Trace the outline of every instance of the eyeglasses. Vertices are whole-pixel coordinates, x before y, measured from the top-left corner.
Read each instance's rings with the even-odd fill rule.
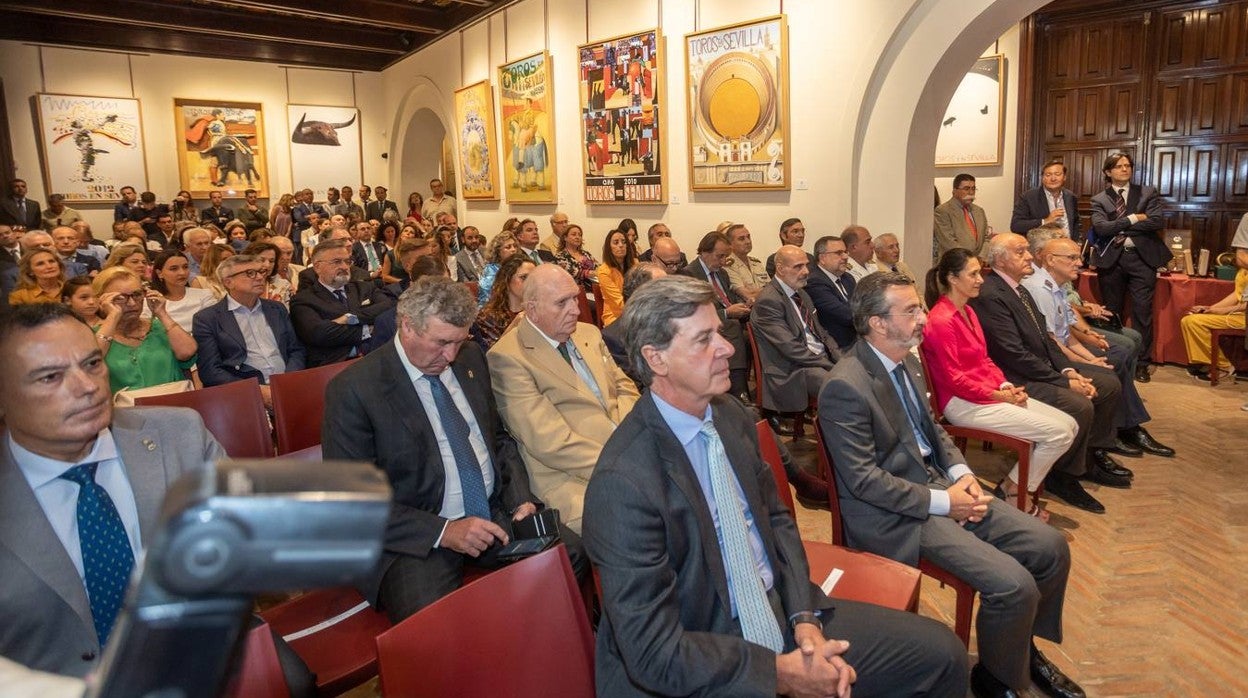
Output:
[[[1053,254],[1049,256],[1056,257],[1066,259],[1070,261],[1075,261],[1083,259],[1081,254],[1075,253],[1069,254]]]
[[[118,294],[115,298],[116,301],[123,304],[142,303],[147,293],[145,290],[141,289],[128,294]]]
[[[928,312],[926,308],[922,306],[916,306],[906,310],[887,313],[888,315],[895,316],[907,316],[916,319],[920,317],[925,316]]]
[[[332,259],[326,259],[316,260],[314,264],[322,263],[334,266],[350,266],[350,258],[334,258]]]
[[[656,256],[655,259],[662,263],[664,267],[669,268],[675,268],[679,266],[679,259],[671,261],[663,260]]]
[[[976,186],[961,186],[956,189],[961,191],[972,192],[978,191]]]
[[[233,278],[239,276],[245,276],[250,279],[254,279],[262,277],[264,274],[263,270],[253,268],[239,271],[229,275],[227,278]]]

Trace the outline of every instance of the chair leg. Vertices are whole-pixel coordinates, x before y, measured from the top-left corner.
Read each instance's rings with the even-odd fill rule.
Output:
[[[955,633],[969,649],[970,634],[975,592],[969,585],[959,585],[955,588],[956,594],[955,627]]]

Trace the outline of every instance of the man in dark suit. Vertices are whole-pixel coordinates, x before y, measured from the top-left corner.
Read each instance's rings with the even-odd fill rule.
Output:
[[[803,248],[806,230],[801,220],[797,218],[789,218],[782,222],[779,229],[779,238],[782,245],[791,245]],[[775,253],[766,258],[765,269],[768,276],[775,276]],[[813,267],[817,262],[815,256],[808,253],[808,262]]]
[[[380,279],[382,263],[387,251],[384,243],[374,240],[374,234],[373,229],[366,220],[354,225],[354,240],[351,250],[352,265],[368,273],[371,279]]]
[[[1031,640],[1034,635],[1059,643],[1062,638],[1062,613],[1070,563],[1070,549],[1060,532],[983,491],[963,456],[934,418],[926,399],[920,365],[910,351],[920,343],[927,314],[909,276],[884,271],[861,279],[851,305],[860,339],[836,367],[820,398],[819,417],[835,467],[847,545],[917,566],[923,557],[972,584],[985,600],[977,616],[980,662],[972,671],[971,687],[976,698],[1015,696],[1033,682],[1048,695],[1072,698],[1085,693],[1042,655]]]
[[[135,559],[157,530],[158,512],[167,487],[185,473],[226,456],[193,410],[166,408],[112,408],[107,369],[91,331],[63,305],[39,304],[18,307],[0,321],[0,353],[7,358],[0,366],[0,416],[7,428],[0,436],[0,589],[0,655],[38,670],[80,677],[93,669],[113,627]],[[84,546],[79,537],[89,534],[100,545]],[[92,552],[106,549],[112,561]]]
[[[1023,235],[1038,227],[1055,224],[1066,232],[1066,237],[1076,241],[1082,241],[1077,196],[1071,191],[1064,188],[1067,172],[1066,166],[1061,160],[1049,160],[1042,169],[1042,186],[1024,192],[1015,202],[1010,225],[1011,231]]]
[[[33,200],[27,198],[27,183],[21,179],[14,179],[9,182],[9,195],[0,201],[0,224],[9,225],[20,232],[38,230],[42,230],[42,223],[41,210],[39,204]]]
[[[536,221],[526,218],[520,222],[515,237],[520,253],[532,260],[537,265],[545,263],[555,263],[555,256],[547,250],[540,247],[540,235]]]
[[[398,208],[395,202],[387,199],[387,189],[383,186],[378,185],[374,190],[378,199],[368,202],[365,207],[366,219],[381,221],[384,219],[386,210],[393,210],[398,217]]]
[[[322,435],[324,458],[371,461],[386,473],[395,495],[382,560],[374,576],[361,591],[396,623],[460,586],[464,564],[497,567],[497,551],[511,536],[513,523],[537,512],[541,503],[532,496],[517,446],[503,426],[495,405],[487,361],[476,343],[467,339],[478,308],[469,289],[442,277],[424,277],[404,292],[398,307],[400,327],[395,339],[342,372],[328,385]],[[587,568],[578,537],[561,527],[560,531],[574,565],[582,575]]]
[[[359,355],[372,333],[372,326],[379,315],[394,304],[392,298],[370,280],[354,280],[351,275],[350,240],[329,240],[317,245],[312,252],[311,278],[301,279],[299,288],[291,302],[291,317],[296,334],[307,350],[307,364],[309,368],[344,360]]]
[[[1132,304],[1131,325],[1142,334],[1143,347],[1136,371],[1136,380],[1147,383],[1153,343],[1152,312],[1157,270],[1165,266],[1173,256],[1159,234],[1164,227],[1162,198],[1154,187],[1131,184],[1133,160],[1127,153],[1115,153],[1106,158],[1103,169],[1108,188],[1092,197],[1092,265],[1096,267],[1102,298],[1111,311],[1122,318],[1126,293],[1130,293]]]
[[[296,337],[288,312],[282,303],[262,298],[266,285],[263,260],[252,255],[236,255],[223,260],[216,272],[228,294],[221,301],[196,313],[193,320],[193,335],[198,346],[198,371],[204,386],[213,386],[253,377],[258,378],[266,407],[272,405],[269,384],[271,375],[304,369],[305,365],[305,350]]]
[[[304,258],[304,253],[302,244],[303,232],[311,227],[321,220],[329,219],[329,214],[324,207],[313,202],[313,192],[309,187],[297,192],[296,199],[300,202],[292,208],[292,228],[290,237],[295,247],[295,259],[300,260]]]
[[[211,224],[224,232],[226,226],[234,217],[234,212],[223,204],[223,194],[219,191],[212,191],[209,193],[210,205],[201,212],[200,224]],[[152,193],[151,202],[155,204],[155,197]],[[142,197],[146,197],[149,192],[145,192]]]
[[[806,291],[813,302],[820,325],[835,341],[839,349],[846,349],[858,338],[854,328],[849,303],[857,283],[849,268],[849,256],[845,242],[840,237],[824,236],[815,242],[815,255],[817,263],[811,266],[811,273],[806,285]]]
[[[1021,284],[1022,279],[1033,273],[1032,259],[1026,239],[1013,233],[1000,233],[991,240],[984,253],[994,272],[986,278],[978,296],[970,301],[984,330],[989,355],[1011,383],[1026,389],[1028,395],[1070,414],[1078,422],[1079,430],[1069,450],[1056,463],[1045,479],[1046,491],[1074,506],[1095,513],[1104,513],[1104,506],[1084,490],[1078,479],[1082,477],[1106,486],[1122,488],[1130,487],[1131,472],[1115,461],[1107,451],[1115,447],[1117,411],[1120,407],[1121,385],[1111,372],[1098,372],[1085,376],[1068,360],[1045,330],[1044,319],[1033,297]]]
[[[639,289],[624,310],[629,358],[649,389],[604,446],[588,488],[583,531],[586,548],[601,578],[603,614],[597,635],[596,692],[603,697],[701,695],[848,695],[850,688],[863,695],[963,696],[966,690],[966,651],[945,626],[924,618],[871,605],[830,599],[810,582],[808,566],[794,520],[780,500],[771,471],[761,458],[752,414],[728,395],[730,344],[716,332],[721,322],[713,290],[705,283],[675,276],[655,280]]]
[[[114,215],[114,221],[125,221],[129,220],[130,213],[137,205],[138,194],[134,187],[130,186],[123,186],[120,190],[121,198],[119,202],[115,204],[113,211]]]
[[[698,257],[682,269],[679,273],[711,284],[715,294],[716,307],[723,321],[720,332],[732,345],[735,351],[730,360],[732,393],[748,402],[748,387],[747,380],[751,359],[749,348],[745,335],[744,324],[749,319],[750,306],[740,294],[731,289],[731,282],[723,267],[731,253],[731,246],[726,236],[717,232],[709,232],[700,241],[697,249]]]

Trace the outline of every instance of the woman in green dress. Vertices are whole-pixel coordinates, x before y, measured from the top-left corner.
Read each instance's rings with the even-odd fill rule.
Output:
[[[100,271],[93,283],[106,319],[95,328],[97,341],[110,371],[111,391],[143,388],[185,379],[184,371],[193,367],[197,346],[190,333],[169,316],[165,298],[156,291],[144,288],[138,276],[129,269],[119,266]],[[151,318],[142,318],[141,312],[145,304],[151,309]]]

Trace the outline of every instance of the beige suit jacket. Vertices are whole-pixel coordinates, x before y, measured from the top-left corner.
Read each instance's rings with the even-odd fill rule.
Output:
[[[562,356],[527,319],[500,338],[487,354],[497,406],[509,432],[518,441],[533,493],[551,507],[559,508],[563,523],[579,534],[586,487],[604,444],[640,397],[634,384],[612,359],[597,327],[580,322],[571,338],[585,361],[604,398],[601,402]]]
[[[968,227],[961,203],[952,198],[934,209],[935,260],[947,251],[956,247],[967,248],[979,256],[988,237],[988,223],[984,209],[972,203],[969,208],[978,234],[977,240]]]

